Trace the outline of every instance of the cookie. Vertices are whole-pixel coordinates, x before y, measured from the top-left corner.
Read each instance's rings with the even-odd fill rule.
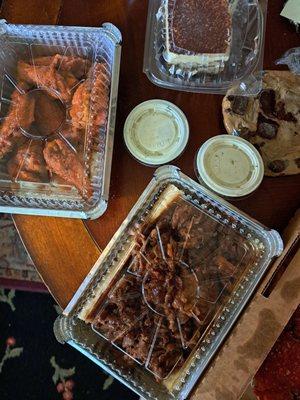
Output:
[[[258,150],[262,156],[265,166],[265,175],[272,176],[292,175],[300,173],[300,77],[288,71],[265,71],[263,78],[263,87],[260,93],[256,97],[240,96],[235,96],[229,91],[224,99],[222,105],[224,122],[226,129],[229,134],[236,134],[250,141]]]

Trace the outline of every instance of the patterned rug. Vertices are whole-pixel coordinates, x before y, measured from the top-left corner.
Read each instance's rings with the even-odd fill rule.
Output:
[[[107,400],[137,400],[137,396],[111,377],[107,376],[102,370],[77,351],[67,345],[62,345],[57,342],[53,333],[53,324],[60,310],[50,295],[46,294],[0,289],[0,400],[7,400]]]
[[[33,263],[25,249],[21,241],[10,215],[6,214],[1,214],[0,217],[0,285],[3,287],[15,288],[34,291],[45,291],[47,290],[42,283],[41,279],[35,269]]]
[[[25,289],[31,291],[47,291],[21,241],[10,216],[1,214],[0,219],[0,400],[7,400],[105,400],[137,400],[137,396],[111,377],[106,375],[102,370],[74,349],[67,345],[62,345],[57,342],[53,333],[53,324],[60,310],[50,295],[45,293],[33,293],[9,288]]]
[[[53,324],[57,316],[61,311],[49,294],[43,293],[31,293],[18,290],[4,288],[19,288],[32,291],[47,292],[36,270],[22,243],[9,215],[0,215],[0,400],[100,400],[139,400],[137,396],[111,377],[106,375],[102,370],[85,357],[68,345],[62,345],[57,342],[53,333]],[[250,388],[243,398],[248,400],[256,398]],[[280,368],[273,373],[278,373],[277,381],[281,379],[282,372]]]

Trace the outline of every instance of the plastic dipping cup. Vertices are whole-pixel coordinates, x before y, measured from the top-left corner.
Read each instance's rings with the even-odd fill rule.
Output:
[[[196,155],[195,164],[196,175],[202,184],[221,196],[230,199],[240,199],[255,191],[261,184],[264,174],[264,166],[262,158],[254,146],[247,141],[239,137],[228,135],[219,135],[208,140],[202,145]]]
[[[189,127],[187,119],[184,113],[176,106],[172,103],[162,100],[151,100],[142,103],[133,109],[127,118],[124,127],[124,137],[125,143],[129,151],[133,156],[138,161],[149,166],[158,166],[168,163],[181,155],[187,144],[189,137]]]

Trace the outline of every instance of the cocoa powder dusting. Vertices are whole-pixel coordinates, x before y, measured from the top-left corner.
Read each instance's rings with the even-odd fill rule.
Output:
[[[170,50],[179,53],[178,48],[184,51],[188,51],[198,54],[206,53],[211,54],[226,53],[230,39],[232,22],[229,8],[228,0],[177,0],[173,12],[173,18],[171,18],[171,31],[173,39]]]

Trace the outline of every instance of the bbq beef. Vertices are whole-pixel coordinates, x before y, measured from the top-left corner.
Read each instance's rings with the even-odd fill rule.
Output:
[[[231,286],[241,274],[247,262],[245,239],[181,198],[175,202],[151,225],[140,226],[134,237],[136,243],[127,267],[127,271],[108,297],[107,302],[103,305],[94,322],[94,327],[104,336],[123,350],[126,354],[144,365],[159,379],[166,378],[175,368],[179,368],[188,357],[218,308],[230,291]]]

